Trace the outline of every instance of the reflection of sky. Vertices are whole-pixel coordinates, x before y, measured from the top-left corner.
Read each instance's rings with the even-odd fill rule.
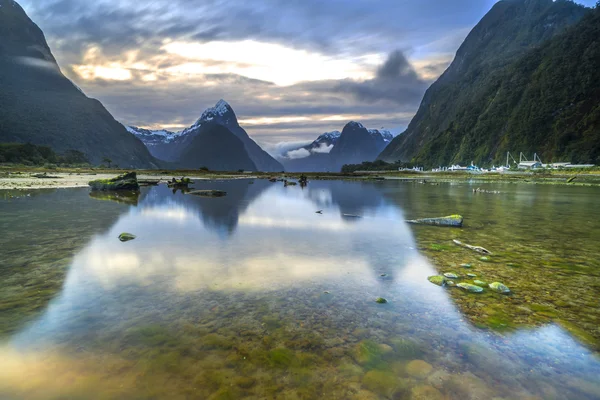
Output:
[[[382,200],[375,187],[357,183],[319,183],[310,188],[285,188],[281,185],[268,186],[257,194],[248,205],[244,194],[237,198],[239,217],[235,229],[228,235],[222,235],[215,219],[207,215],[221,199],[198,199],[191,196],[175,196],[154,187],[140,206],[130,208],[105,234],[97,236],[75,257],[61,293],[51,304],[43,316],[11,341],[23,350],[42,339],[52,340],[74,329],[84,329],[75,322],[83,314],[93,315],[110,324],[138,316],[178,312],[172,306],[174,298],[215,293],[228,295],[261,296],[272,292],[283,293],[294,290],[321,293],[325,289],[341,294],[347,301],[368,303],[380,295],[390,300],[389,309],[405,315],[412,323],[430,328],[432,336],[458,340],[466,335],[470,342],[493,347],[490,351],[498,360],[498,370],[511,371],[511,363],[500,355],[508,350],[517,361],[519,349],[524,349],[542,359],[561,356],[566,363],[576,355],[578,368],[597,366],[597,362],[563,330],[555,326],[519,332],[507,341],[471,328],[455,308],[445,289],[430,284],[425,278],[435,272],[425,258],[419,255],[401,209]],[[134,241],[120,243],[116,237],[122,232],[130,232],[138,236]],[[342,214],[348,209],[361,211],[362,218],[345,219]],[[132,296],[141,296],[143,306],[130,304]],[[335,201],[341,193],[348,193],[343,204]],[[361,207],[360,201],[349,202],[348,198],[363,199],[368,206]],[[385,280],[379,276],[384,273],[388,275]],[[315,214],[321,208],[324,214]]]

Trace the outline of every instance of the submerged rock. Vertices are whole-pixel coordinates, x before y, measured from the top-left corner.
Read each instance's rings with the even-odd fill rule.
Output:
[[[414,360],[409,362],[406,366],[406,373],[412,377],[422,379],[426,378],[431,372],[433,368],[430,364],[422,360]]]
[[[490,284],[489,283],[489,288],[497,293],[506,294],[510,293],[510,289],[505,285],[499,282],[494,282]]]
[[[475,280],[473,281],[475,285],[483,287],[488,285],[487,284],[485,281],[483,281],[479,280]]]
[[[215,190],[195,190],[187,193],[188,194],[203,197],[222,197],[227,195],[227,191]]]
[[[462,264],[460,266],[464,268],[472,268],[472,265],[467,263]]]
[[[366,373],[362,379],[362,385],[369,390],[385,397],[391,398],[396,391],[399,385],[399,380],[392,372],[372,370]]]
[[[474,293],[480,293],[484,291],[485,290],[481,287],[476,285],[465,283],[460,283],[456,285],[458,287],[469,292]]]
[[[435,388],[431,386],[425,385],[420,386],[412,387],[411,394],[411,400],[443,400],[446,398],[440,391]]]
[[[435,275],[437,276],[431,276],[427,278],[430,282],[435,284],[439,286],[444,286],[448,280],[443,276]]]
[[[472,278],[477,277],[477,275],[472,273],[468,273],[467,276]]]
[[[139,184],[137,178],[136,172],[129,172],[110,179],[100,179],[91,181],[88,183],[92,190],[112,191],[123,190],[135,191],[139,190]]]
[[[132,234],[128,233],[121,233],[118,237],[118,239],[122,242],[124,242],[132,240],[136,238],[136,236]]]
[[[450,215],[450,216],[434,218],[427,218],[411,220],[406,221],[407,223],[437,226],[456,227],[462,227],[463,223],[463,217],[460,215]]]
[[[380,304],[384,304],[388,302],[385,298],[380,297],[375,300],[375,301]]]
[[[453,279],[457,279],[460,277],[457,274],[453,273],[445,273],[443,274],[446,278]]]

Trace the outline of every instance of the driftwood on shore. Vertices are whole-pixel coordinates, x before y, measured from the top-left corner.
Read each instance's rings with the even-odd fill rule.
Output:
[[[461,241],[454,239],[453,241],[455,244],[466,248],[482,254],[491,255],[492,253],[488,250],[484,248],[479,246],[475,246],[463,243]]]
[[[437,226],[456,227],[462,227],[463,221],[463,217],[460,215],[450,215],[450,216],[434,218],[427,218],[411,220],[406,221],[407,223]]]

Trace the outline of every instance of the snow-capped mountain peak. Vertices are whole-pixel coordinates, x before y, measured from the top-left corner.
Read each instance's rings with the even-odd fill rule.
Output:
[[[217,102],[215,106],[207,109],[203,112],[201,116],[194,125],[195,126],[201,125],[204,122],[209,122],[215,120],[215,119],[221,123],[226,124],[230,122],[237,122],[235,115],[231,106],[224,100],[222,99]]]
[[[365,128],[362,123],[354,121],[350,121],[346,126],[353,127],[361,129],[365,129]]]

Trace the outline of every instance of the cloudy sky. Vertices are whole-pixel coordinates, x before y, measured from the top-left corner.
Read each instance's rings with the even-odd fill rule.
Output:
[[[348,120],[359,120],[369,127],[401,130],[410,121],[426,88],[447,66],[467,33],[494,4],[493,0],[117,0],[19,0],[20,4],[45,33],[51,48],[65,74],[79,85],[89,96],[100,99],[120,122],[143,127],[179,130],[192,124],[204,110],[222,98],[230,103],[249,134],[263,145],[271,146],[284,141],[305,141],[325,131],[340,130]],[[582,4],[593,5],[596,0],[584,0]]]

